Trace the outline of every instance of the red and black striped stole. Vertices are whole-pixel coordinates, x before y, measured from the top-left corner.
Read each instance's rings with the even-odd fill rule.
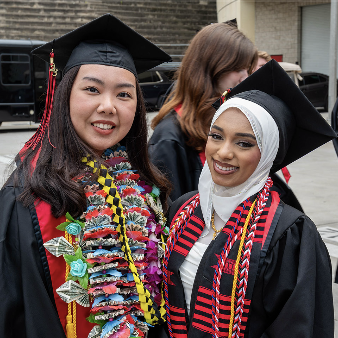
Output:
[[[171,249],[166,252],[167,263],[166,267],[165,282],[167,290],[166,296],[168,325],[170,336],[184,338],[189,337],[198,338],[207,335],[214,336],[213,317],[213,306],[214,296],[213,281],[219,258],[230,237],[238,234],[238,238],[233,243],[225,262],[222,272],[219,289],[218,312],[218,329],[217,336],[222,337],[228,337],[229,331],[229,323],[231,312],[231,295],[234,276],[234,267],[239,247],[240,235],[250,208],[256,196],[254,196],[244,202],[236,208],[223,230],[210,244],[201,261],[196,276],[192,294],[190,319],[187,313],[183,287],[179,275],[179,268],[195,242],[203,231],[204,225],[200,206],[196,202],[196,194],[182,205],[171,222],[171,228],[176,221],[175,234],[172,238]],[[250,226],[255,226],[255,235],[249,244],[251,252],[250,259],[250,270],[247,266],[245,283],[246,283],[244,296],[238,309],[241,313],[240,320],[234,321],[235,337],[244,337],[247,325],[254,283],[262,256],[262,247],[266,248],[273,233],[271,225],[275,215],[276,209],[280,201],[277,193],[266,194],[265,201],[257,217],[257,209],[253,214]],[[181,214],[185,214],[180,226],[176,226]],[[245,240],[251,235],[249,231]],[[190,204],[195,203],[192,209]],[[189,213],[185,212],[190,207]]]

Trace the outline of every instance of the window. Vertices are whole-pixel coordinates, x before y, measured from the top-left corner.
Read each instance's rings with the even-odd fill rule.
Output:
[[[146,83],[153,82],[153,79],[152,72],[147,71],[145,72],[144,72],[138,75],[139,84],[140,83]]]
[[[1,83],[4,85],[30,85],[31,81],[30,66],[30,59],[29,55],[25,54],[0,54],[1,74]]]
[[[328,82],[328,79],[322,76],[319,76],[319,81],[322,82]]]
[[[305,76],[304,80],[306,85],[314,84],[319,83],[319,79],[318,75],[307,75],[309,76]]]
[[[162,79],[157,71],[147,71],[140,74],[138,74],[138,79],[140,84],[145,83],[151,83],[160,82]]]

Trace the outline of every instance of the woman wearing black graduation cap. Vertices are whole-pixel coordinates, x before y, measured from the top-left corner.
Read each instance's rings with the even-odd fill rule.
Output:
[[[334,324],[330,257],[315,225],[306,215],[282,202],[277,192],[270,190],[273,183],[269,175],[332,139],[336,135],[274,59],[231,91],[228,100],[221,105],[213,118],[206,147],[206,163],[201,174],[198,192],[188,193],[174,202],[169,214],[170,230],[164,261],[165,293],[169,337],[246,337],[251,338],[334,337]]]
[[[0,266],[1,276],[0,337],[30,338],[143,337],[148,334],[148,326],[163,322],[165,312],[160,292],[162,276],[160,260],[165,223],[162,206],[167,196],[166,180],[149,163],[147,153],[147,128],[144,103],[136,74],[171,59],[168,55],[111,15],[107,14],[35,50],[35,54],[47,61],[51,55],[49,85],[45,111],[40,128],[16,158],[17,168],[0,193]],[[63,78],[54,94],[56,68],[63,71]]]

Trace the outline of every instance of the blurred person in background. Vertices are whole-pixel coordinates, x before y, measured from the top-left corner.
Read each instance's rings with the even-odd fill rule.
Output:
[[[263,66],[272,59],[270,55],[265,51],[258,51],[258,58],[257,63],[254,69],[254,71],[256,71]]]
[[[171,93],[159,113],[152,121],[153,134],[149,142],[149,153],[151,161],[167,176],[173,185],[173,189],[170,197],[174,200],[187,192],[197,189],[199,176],[205,161],[204,151],[210,124],[216,110],[210,105],[228,89],[234,87],[249,76],[257,60],[257,52],[253,43],[232,23],[216,23],[205,27],[194,36],[186,52],[176,76],[177,80]]]

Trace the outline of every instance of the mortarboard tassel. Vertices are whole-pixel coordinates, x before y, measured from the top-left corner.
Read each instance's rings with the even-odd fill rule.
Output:
[[[227,95],[231,92],[232,88],[230,88],[226,90],[219,99],[216,100],[212,105],[217,111],[221,105],[227,100]]]
[[[289,181],[291,177],[291,175],[288,169],[286,168],[288,167],[283,167],[281,170],[285,179],[286,183],[288,184]]]
[[[56,76],[58,71],[55,67],[54,60],[54,54],[53,49],[50,55],[50,64],[49,73],[48,86],[46,98],[46,102],[44,112],[38,129],[34,135],[25,143],[25,148],[31,148],[34,150],[39,143],[41,143],[44,136],[47,128],[49,128],[49,124],[53,106],[54,93],[56,88]],[[51,143],[49,139],[49,143],[55,148]],[[49,129],[48,130],[48,139],[49,137]]]

